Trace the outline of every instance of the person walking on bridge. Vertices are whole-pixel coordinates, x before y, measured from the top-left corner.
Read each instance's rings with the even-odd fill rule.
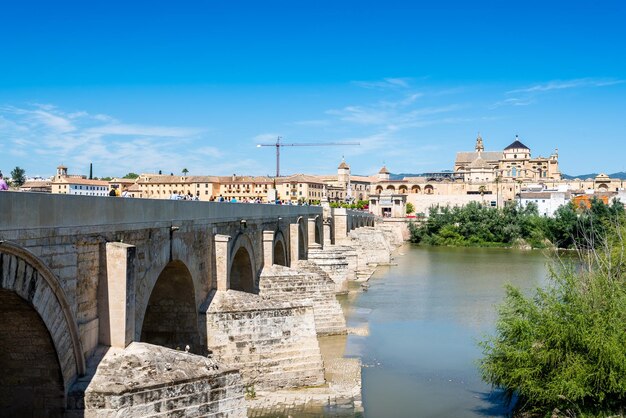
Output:
[[[0,171],[0,191],[6,191],[9,189],[8,185],[4,179],[2,174]]]

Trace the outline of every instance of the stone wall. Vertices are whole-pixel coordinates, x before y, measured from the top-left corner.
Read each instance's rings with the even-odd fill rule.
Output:
[[[206,312],[207,346],[220,362],[240,369],[245,385],[253,385],[257,389],[264,389],[318,385],[324,382],[322,360],[316,334],[313,307],[296,303],[282,302],[243,292],[229,290],[212,292]]]
[[[346,324],[342,309],[335,295],[335,284],[325,272],[309,271],[303,272],[300,266],[307,262],[301,261],[296,269],[276,265],[265,267],[261,275],[260,284],[260,295],[276,300],[287,301],[309,305],[313,307],[317,335],[346,334]]]
[[[320,274],[324,273],[330,277],[335,284],[335,293],[340,294],[348,292],[348,280],[352,280],[356,278],[356,254],[351,247],[336,245],[329,245],[322,249],[310,249],[307,262],[295,265],[296,268],[302,271],[308,271]]]
[[[84,405],[84,416],[88,418],[118,417],[122,416],[139,417],[184,416],[189,417],[246,417],[243,385],[239,372],[233,369],[226,368],[207,358],[183,352],[143,343],[133,343],[125,349],[110,349],[100,364],[97,372],[85,392]]]

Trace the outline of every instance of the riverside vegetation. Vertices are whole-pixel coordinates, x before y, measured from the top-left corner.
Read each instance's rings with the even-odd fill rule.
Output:
[[[577,247],[579,258],[574,261],[557,263],[552,270],[550,284],[544,289],[537,289],[532,297],[524,296],[520,290],[509,286],[503,303],[499,308],[495,334],[481,342],[484,356],[480,363],[480,368],[485,381],[502,390],[508,401],[516,400],[515,407],[516,415],[526,417],[545,416],[594,417],[623,416],[626,408],[626,302],[626,218],[622,211],[620,215],[587,227],[584,232],[584,241]]]
[[[537,205],[531,204],[521,208],[516,202],[508,202],[503,209],[485,206],[477,202],[472,202],[462,207],[445,207],[435,206],[430,209],[428,218],[420,225],[413,223],[409,224],[411,242],[442,246],[467,246],[541,248],[551,247],[564,248],[573,248],[585,242],[587,231],[593,230],[595,240],[605,234],[605,225],[608,220],[624,214],[624,207],[618,200],[609,206],[597,199],[592,199],[590,208],[577,208],[571,203],[561,206],[552,218],[538,215]]]
[[[624,208],[619,201],[609,206],[595,199],[588,208],[576,208],[571,204],[562,206],[553,218],[540,217],[535,207],[520,208],[510,204],[502,209],[487,208],[477,204],[470,204],[463,208],[433,208],[427,221],[420,226],[411,225],[411,240],[435,245],[512,246],[522,240],[534,247],[550,246],[576,249],[577,257],[557,258],[551,271],[549,285],[528,297],[515,287],[507,286],[505,300],[498,310],[495,334],[479,342],[484,352],[479,364],[483,380],[501,390],[506,401],[513,404],[514,417],[596,417],[623,416],[626,408],[626,220]]]

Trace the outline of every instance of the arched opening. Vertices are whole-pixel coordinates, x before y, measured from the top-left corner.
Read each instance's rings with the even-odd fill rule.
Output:
[[[402,184],[399,188],[399,192],[402,194],[407,194],[408,192],[408,190],[407,186],[403,185]]]
[[[315,236],[314,238],[316,243],[321,245],[322,244],[321,235],[322,237],[321,229],[322,227],[321,222],[318,218],[315,223]]]
[[[386,190],[395,192],[395,186],[391,185],[388,185],[386,189]]]
[[[600,184],[602,185],[599,185],[598,190],[602,192],[607,192],[608,190],[608,185],[604,184]]]
[[[424,194],[428,194],[430,195],[434,193],[434,189],[432,185],[426,185],[424,188]]]
[[[274,250],[273,263],[278,265],[287,266],[286,255],[285,247],[282,241],[283,240],[277,240],[274,245]]]
[[[376,194],[378,194],[382,193],[383,189],[383,187],[381,186],[377,186],[376,189]]]
[[[298,237],[298,260],[302,260],[306,259],[306,251],[305,238],[306,236],[302,220],[300,220],[299,223],[298,232],[299,230]]]
[[[230,289],[251,293],[255,293],[254,283],[255,283],[251,257],[248,251],[245,247],[241,246],[237,251],[233,257],[230,272]]]
[[[420,193],[421,189],[418,185],[413,185],[411,189],[411,192],[415,194],[416,194]]]
[[[195,296],[193,281],[190,273],[186,266],[181,261],[171,261],[161,272],[151,293],[142,327],[140,341],[177,349],[184,349],[188,344],[192,352],[202,353],[202,346],[198,326],[198,316],[195,301]]]
[[[12,291],[0,289],[0,371],[0,416],[45,416],[62,417],[65,409],[65,397],[63,376],[53,340],[45,324],[33,306]]]

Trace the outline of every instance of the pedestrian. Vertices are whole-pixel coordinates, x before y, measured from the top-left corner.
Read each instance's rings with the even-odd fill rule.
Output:
[[[124,187],[124,188],[121,194],[121,197],[128,198],[132,197],[132,196],[129,192],[127,188],[128,187]]]
[[[6,182],[3,177],[2,173],[0,171],[0,191],[5,191],[9,190],[8,184]]]
[[[109,191],[109,196],[114,197],[116,197],[116,192],[115,188],[111,188],[110,193]]]

